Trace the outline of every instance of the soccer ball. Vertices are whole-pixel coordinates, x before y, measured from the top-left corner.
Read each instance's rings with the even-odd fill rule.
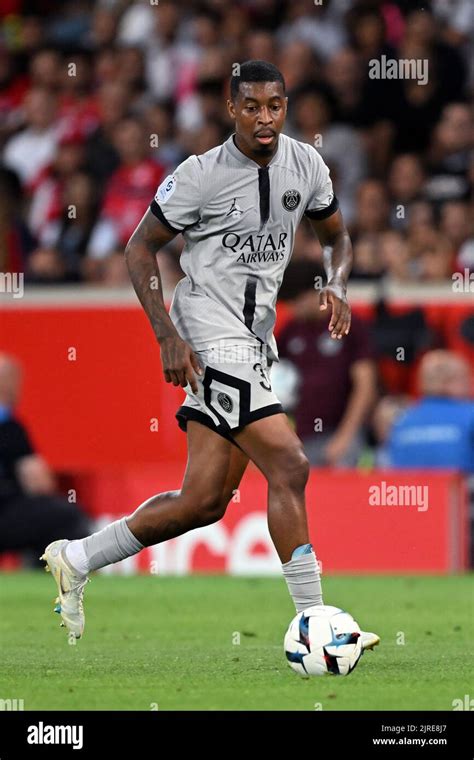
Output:
[[[360,627],[350,614],[334,606],[315,605],[297,614],[290,624],[284,640],[284,649],[289,665],[295,672],[304,677],[315,675],[319,676],[327,674],[340,675],[347,675],[354,670],[363,652]]]

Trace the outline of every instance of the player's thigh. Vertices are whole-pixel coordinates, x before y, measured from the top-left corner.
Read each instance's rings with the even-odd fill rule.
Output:
[[[221,495],[221,505],[225,508],[234,494],[240,483],[249,461],[248,455],[238,447],[232,443],[232,447],[226,480],[223,491]]]
[[[250,423],[234,434],[234,438],[245,453],[263,473],[268,480],[288,480],[292,478],[297,482],[306,481],[308,474],[308,463],[302,443],[291,426],[287,417],[284,413],[278,413]]]
[[[231,442],[222,436],[206,426],[194,421],[188,421],[187,426],[188,450],[188,460],[181,490],[182,494],[200,503],[217,506],[223,502],[228,494],[228,501],[232,495],[232,491],[237,488],[248,461],[247,455]]]

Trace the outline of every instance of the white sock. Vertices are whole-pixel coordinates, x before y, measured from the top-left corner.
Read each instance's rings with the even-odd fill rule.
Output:
[[[74,569],[81,575],[86,575],[89,571],[87,558],[82,540],[71,540],[66,546],[65,551],[66,557]]]
[[[287,583],[289,591],[298,613],[309,607],[316,605],[323,605],[323,600],[319,566],[316,559],[315,553],[311,549],[310,553],[301,554],[292,559],[288,562],[282,564],[283,574]]]
[[[71,541],[66,548],[66,557],[77,571],[83,575],[131,556],[141,551],[144,547],[130,530],[125,517],[111,523],[101,530],[82,539]]]

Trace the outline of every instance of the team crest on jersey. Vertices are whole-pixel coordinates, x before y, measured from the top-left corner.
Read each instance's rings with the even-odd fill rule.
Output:
[[[217,393],[217,400],[220,405],[226,413],[231,413],[233,409],[233,404],[232,400],[229,395],[222,392]]]
[[[160,185],[157,191],[155,198],[156,201],[161,204],[165,204],[174,192],[176,188],[176,177],[173,175],[168,175],[163,181]]]
[[[298,190],[292,189],[285,192],[282,197],[282,204],[285,209],[289,211],[295,210],[298,206],[301,200],[301,196]]]

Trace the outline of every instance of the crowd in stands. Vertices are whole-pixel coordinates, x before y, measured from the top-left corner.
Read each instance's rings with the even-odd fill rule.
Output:
[[[0,14],[0,271],[23,272],[28,283],[99,283],[116,286],[129,281],[122,254],[128,238],[152,198],[161,179],[190,154],[203,152],[222,142],[233,130],[226,109],[232,65],[250,58],[266,59],[279,67],[286,80],[289,108],[285,133],[315,145],[328,164],[355,249],[354,279],[385,279],[399,283],[448,281],[454,272],[474,269],[473,189],[474,179],[472,94],[474,79],[469,53],[474,31],[471,0],[435,0],[421,4],[405,0],[326,0],[320,4],[308,0],[176,1],[84,0],[4,0]],[[426,61],[427,79],[371,79],[371,62],[384,58]],[[180,237],[159,255],[166,285],[171,289],[179,278]],[[300,225],[293,259],[320,260],[322,250],[308,227]]]

